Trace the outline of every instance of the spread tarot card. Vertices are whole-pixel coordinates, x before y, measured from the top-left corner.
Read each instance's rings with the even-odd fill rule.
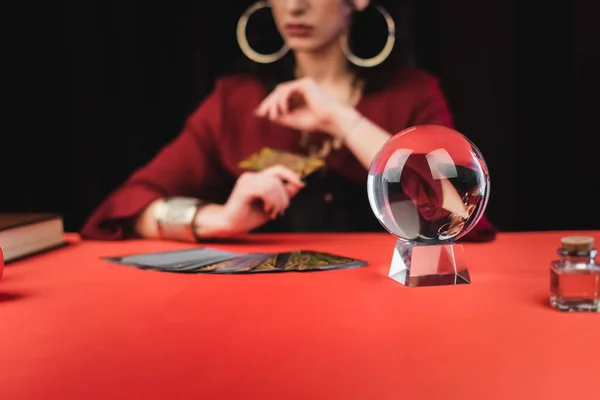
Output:
[[[324,161],[320,159],[278,150],[266,147],[259,152],[252,155],[247,159],[239,163],[240,168],[242,168],[253,171],[259,171],[275,165],[283,165],[296,172],[302,179],[324,166]]]
[[[278,253],[251,253],[247,254],[230,252],[207,248],[194,249],[109,257],[102,258],[110,262],[142,269],[168,272],[226,274],[252,273],[317,271],[352,268],[366,266],[367,262],[352,258],[326,253],[306,250]]]

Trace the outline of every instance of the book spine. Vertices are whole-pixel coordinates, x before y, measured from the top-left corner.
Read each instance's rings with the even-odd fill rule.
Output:
[[[4,258],[1,246],[0,248],[0,280],[1,282],[4,268]]]

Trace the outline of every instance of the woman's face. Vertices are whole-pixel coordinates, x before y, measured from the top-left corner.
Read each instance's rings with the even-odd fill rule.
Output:
[[[370,0],[270,0],[273,15],[279,31],[290,48],[296,51],[316,51],[339,39],[340,35],[344,33],[348,26],[353,7],[359,10],[365,9]]]

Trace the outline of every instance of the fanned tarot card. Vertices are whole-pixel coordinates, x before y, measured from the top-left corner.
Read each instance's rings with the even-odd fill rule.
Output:
[[[275,165],[282,165],[290,169],[298,174],[302,178],[306,177],[324,166],[324,161],[318,158],[306,156],[265,147],[257,153],[254,154],[239,163],[240,168],[242,168],[253,171],[260,171]]]
[[[172,251],[134,255],[105,257],[102,259],[118,264],[148,270],[183,273],[231,274],[250,273],[293,272],[314,271],[353,268],[368,265],[365,261],[332,254],[305,250],[277,253],[253,253],[247,254],[230,252],[206,248]]]

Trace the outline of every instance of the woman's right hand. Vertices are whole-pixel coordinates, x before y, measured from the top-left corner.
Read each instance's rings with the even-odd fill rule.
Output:
[[[304,183],[296,173],[283,166],[274,166],[259,172],[246,172],[239,177],[225,205],[209,207],[206,211],[202,210],[197,214],[196,225],[199,230],[196,234],[201,237],[206,236],[228,237],[246,233],[283,214],[288,207],[291,199],[304,187]],[[211,230],[210,226],[219,227]]]

